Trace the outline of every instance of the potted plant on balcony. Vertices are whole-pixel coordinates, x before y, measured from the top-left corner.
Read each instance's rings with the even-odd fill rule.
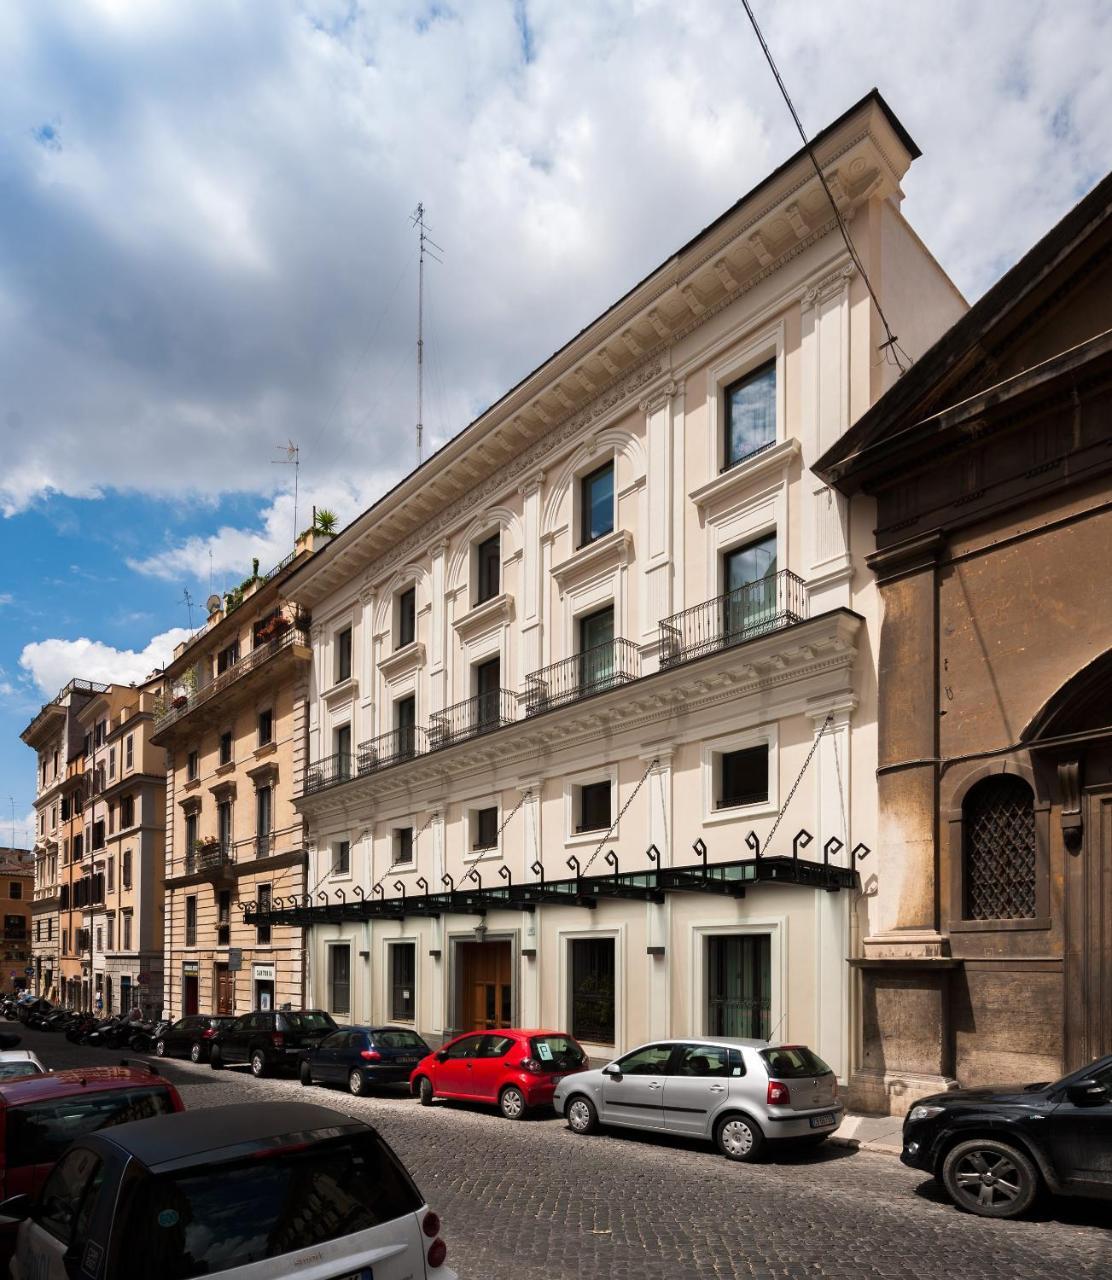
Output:
[[[174,695],[171,702],[172,708],[176,710],[184,708],[188,703],[188,695],[184,692],[179,692]]]

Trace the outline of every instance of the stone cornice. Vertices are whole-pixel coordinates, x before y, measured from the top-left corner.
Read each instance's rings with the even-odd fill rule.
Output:
[[[466,641],[483,632],[511,622],[514,616],[514,600],[508,593],[502,593],[474,607],[460,617],[455,619],[452,624],[461,640]]]
[[[425,648],[423,642],[415,641],[397,650],[388,656],[379,659],[378,666],[380,673],[389,681],[397,678],[424,665],[426,657]]]
[[[762,479],[786,471],[802,450],[798,439],[791,437],[735,465],[689,493],[689,498],[701,509],[715,502],[749,488],[755,480]]]
[[[629,562],[633,553],[633,535],[627,530],[623,529],[612,532],[577,550],[568,558],[549,571],[562,596],[570,583],[603,568],[614,568]]]

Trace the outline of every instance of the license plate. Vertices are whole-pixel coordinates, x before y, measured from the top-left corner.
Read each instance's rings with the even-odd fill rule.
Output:
[[[810,1127],[814,1129],[832,1126],[835,1122],[835,1117],[831,1112],[818,1115],[814,1115],[810,1117]]]
[[[366,1268],[359,1271],[346,1274],[335,1278],[335,1280],[373,1280],[372,1268]]]
[[[402,1057],[395,1060],[400,1065],[415,1065],[418,1060],[416,1057]]]

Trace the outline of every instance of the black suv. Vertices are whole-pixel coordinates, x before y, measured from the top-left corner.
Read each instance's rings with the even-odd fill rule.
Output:
[[[203,1015],[189,1015],[168,1026],[159,1034],[154,1043],[154,1051],[157,1056],[187,1056],[195,1063],[207,1061],[212,1041],[220,1030],[236,1020],[231,1016]]]
[[[315,1047],[324,1037],[337,1030],[337,1025],[328,1013],[320,1010],[259,1011],[237,1018],[228,1026],[218,1031],[211,1044],[209,1061],[212,1068],[217,1069],[232,1063],[249,1063],[253,1074],[259,1078],[279,1068],[297,1069],[307,1049]]]
[[[957,1090],[926,1097],[911,1107],[904,1122],[902,1162],[939,1178],[955,1205],[981,1216],[1000,1218],[1018,1217],[1030,1207],[1043,1186],[1058,1195],[1112,1198],[1112,1058],[1109,1054],[1053,1083]]]

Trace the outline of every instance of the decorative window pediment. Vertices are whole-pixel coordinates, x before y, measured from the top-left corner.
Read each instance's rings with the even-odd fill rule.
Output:
[[[423,666],[425,662],[425,647],[422,642],[414,641],[398,649],[393,654],[379,660],[379,669],[387,680],[392,681]]]
[[[569,587],[588,577],[607,570],[612,570],[629,563],[633,554],[633,538],[629,530],[621,529],[608,534],[581,548],[550,571],[561,593],[565,594]]]
[[[758,479],[763,482],[782,477],[799,453],[801,448],[799,440],[793,437],[769,447],[730,468],[703,485],[691,491],[688,495],[698,508],[703,509],[724,499],[741,495]]]
[[[467,642],[482,633],[512,622],[514,615],[514,604],[512,596],[504,592],[474,607],[453,622],[454,628],[462,641]]]

